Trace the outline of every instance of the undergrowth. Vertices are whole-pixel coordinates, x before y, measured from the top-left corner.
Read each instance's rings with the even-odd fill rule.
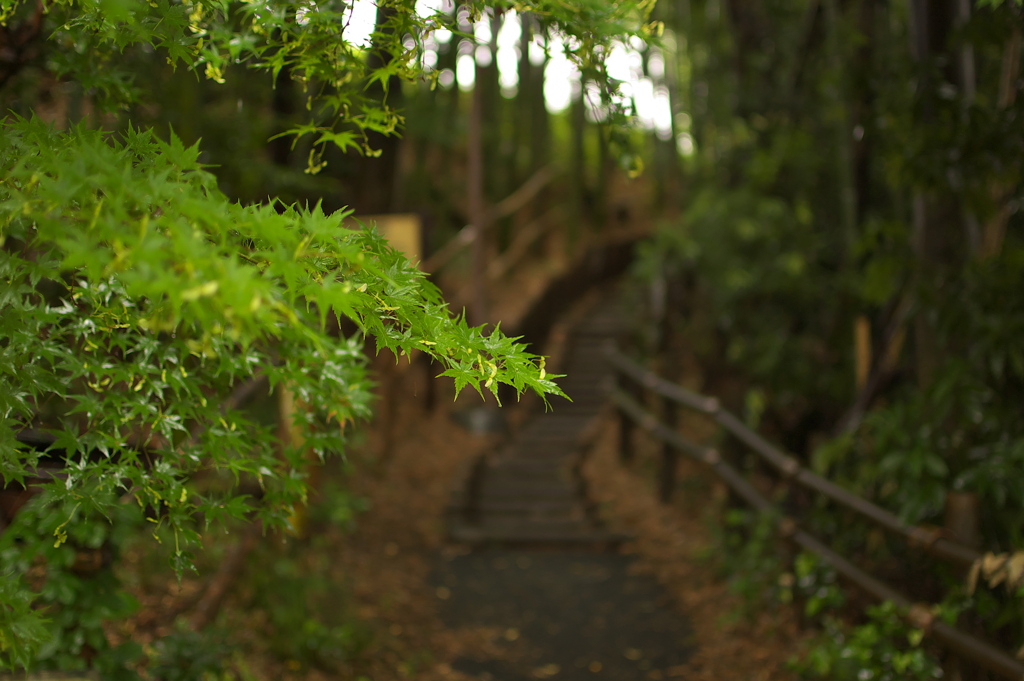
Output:
[[[835,569],[812,553],[802,551],[789,565],[774,528],[776,517],[770,513],[759,513],[744,509],[728,509],[715,532],[717,565],[721,575],[727,580],[731,591],[740,597],[739,604],[730,617],[737,620],[748,618],[752,612],[781,607],[798,608],[805,622],[819,631],[804,652],[790,660],[789,666],[802,680],[825,679],[832,681],[923,681],[942,677],[941,666],[933,651],[924,643],[924,631],[906,623],[899,608],[892,601],[870,606],[862,614],[851,611],[845,591],[839,586]],[[963,607],[963,598],[954,595],[939,607],[938,614],[951,622]]]

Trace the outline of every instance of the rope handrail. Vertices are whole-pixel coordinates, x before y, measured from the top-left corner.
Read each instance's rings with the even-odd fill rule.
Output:
[[[722,408],[717,398],[705,396],[672,383],[643,368],[614,348],[609,348],[608,357],[611,364],[625,375],[662,397],[693,408],[713,417],[716,422],[747,445],[777,469],[785,478],[793,480],[870,519],[892,532],[903,535],[912,545],[921,547],[929,553],[964,567],[969,567],[983,555],[977,550],[941,536],[937,530],[907,524],[891,512],[853,493],[806,468],[794,457],[779,450],[730,412]]]
[[[771,517],[779,533],[828,563],[841,575],[880,601],[891,601],[906,614],[907,619],[952,651],[981,665],[1007,679],[1018,681],[1024,680],[1024,664],[986,641],[961,631],[936,619],[932,607],[925,604],[916,604],[889,585],[875,578],[830,548],[813,535],[800,528],[793,519],[775,512]],[[616,389],[611,392],[611,399],[618,408],[635,423],[664,442],[709,465],[736,494],[752,507],[761,512],[777,511],[776,507],[714,449],[694,443],[664,424],[625,391]]]

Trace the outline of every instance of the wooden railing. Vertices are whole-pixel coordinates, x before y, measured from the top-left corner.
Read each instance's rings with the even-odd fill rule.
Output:
[[[857,513],[907,540],[908,544],[963,568],[970,566],[983,557],[978,551],[941,535],[941,531],[906,524],[893,514],[803,467],[796,458],[778,449],[724,408],[716,398],[698,394],[666,380],[645,369],[614,348],[608,348],[607,357],[617,376],[617,385],[611,395],[620,417],[620,453],[627,459],[630,455],[633,429],[638,426],[658,439],[663,445],[658,487],[662,501],[668,501],[675,486],[675,472],[678,454],[683,453],[710,466],[737,496],[758,511],[770,513],[781,537],[815,554],[853,584],[880,601],[893,601],[911,624],[923,630],[950,651],[1004,678],[1019,681],[1024,679],[1024,663],[989,643],[936,619],[933,608],[927,604],[915,603],[894,588],[871,575],[828,547],[825,543],[801,528],[798,521],[779,512],[773,504],[715,449],[695,443],[681,435],[676,427],[679,406],[687,407],[708,416],[778,471],[784,479],[800,484]],[[645,388],[658,397],[661,417],[645,408],[642,392]]]

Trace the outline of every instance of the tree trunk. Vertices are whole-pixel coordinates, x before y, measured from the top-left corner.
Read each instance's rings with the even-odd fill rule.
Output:
[[[860,43],[854,53],[852,69],[852,87],[853,91],[851,116],[852,132],[852,161],[853,221],[859,227],[867,217],[872,201],[871,178],[872,155],[875,132],[874,127],[876,94],[871,79],[875,60],[874,51],[876,12],[876,0],[861,0],[858,19],[860,36]]]
[[[943,200],[936,191],[917,190],[913,198],[913,217],[911,246],[917,261],[916,276],[918,288],[928,285],[943,266],[949,264],[952,252],[951,233],[948,216],[957,212],[949,212],[948,199]],[[948,0],[912,0],[910,8],[910,24],[913,56],[919,66],[918,86],[924,102],[922,113],[923,123],[928,125],[935,117],[934,106],[929,101],[936,86],[929,74],[931,61],[944,50],[953,15]],[[937,338],[937,331],[924,314],[918,314],[915,321],[914,329],[918,385],[923,388],[929,386],[941,361],[941,351]]]
[[[369,132],[367,142],[370,148],[382,152],[375,158],[365,156],[359,161],[358,187],[353,208],[365,214],[378,214],[396,211],[394,188],[395,178],[398,167],[400,137]],[[401,79],[391,75],[386,84],[376,80],[366,88],[370,99],[382,101],[390,109],[400,109],[402,105]],[[391,56],[382,52],[377,46],[371,46],[368,58],[368,66],[370,70],[382,68],[392,60]],[[388,21],[396,11],[381,4],[377,10],[376,31],[382,33],[390,31]]]
[[[471,94],[471,106],[467,144],[467,166],[468,182],[467,186],[470,223],[473,227],[472,263],[473,298],[471,302],[470,323],[475,326],[485,323],[488,317],[488,303],[486,271],[488,254],[485,194],[482,122],[484,93],[480,87],[474,87]]]

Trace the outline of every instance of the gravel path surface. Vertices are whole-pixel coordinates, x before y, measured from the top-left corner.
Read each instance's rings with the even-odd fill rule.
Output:
[[[630,557],[613,554],[489,549],[437,560],[431,577],[440,603],[441,620],[449,627],[499,627],[502,655],[459,658],[452,668],[486,681],[523,681],[548,678],[564,681],[635,680],[678,678],[693,648],[690,623],[667,603],[663,590],[649,576],[632,574]]]

